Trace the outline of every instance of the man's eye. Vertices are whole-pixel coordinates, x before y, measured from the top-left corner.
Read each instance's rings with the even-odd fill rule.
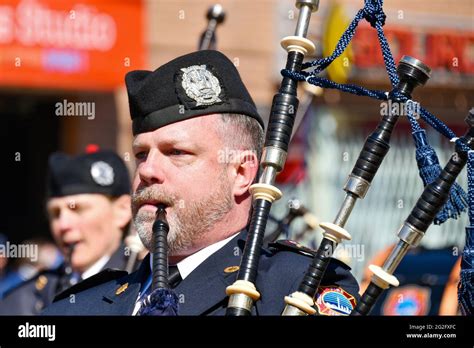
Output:
[[[173,149],[169,151],[169,155],[176,156],[177,156],[185,154],[185,152],[181,150],[177,149]]]
[[[136,155],[134,155],[136,159],[142,159],[146,158],[146,152],[144,151],[140,152],[134,154]]]

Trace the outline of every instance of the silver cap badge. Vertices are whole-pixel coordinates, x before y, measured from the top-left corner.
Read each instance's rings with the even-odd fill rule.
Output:
[[[92,164],[90,172],[93,179],[96,183],[102,186],[108,186],[114,183],[114,171],[112,167],[107,163],[103,161],[97,161]]]
[[[217,102],[221,102],[219,96],[221,92],[221,87],[219,81],[212,73],[212,72],[206,69],[206,65],[194,65],[187,68],[182,68],[183,73],[182,80],[182,86],[188,97],[196,101],[196,106],[205,105],[211,105]]]

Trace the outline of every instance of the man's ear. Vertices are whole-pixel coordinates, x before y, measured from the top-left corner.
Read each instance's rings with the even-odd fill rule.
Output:
[[[122,229],[130,222],[132,217],[131,206],[131,199],[130,195],[123,195],[113,200],[114,218],[114,223],[118,228]]]
[[[234,172],[235,177],[233,190],[234,196],[241,196],[248,193],[249,188],[253,183],[258,171],[259,165],[258,157],[254,151],[247,150],[243,151],[238,155],[233,164]]]

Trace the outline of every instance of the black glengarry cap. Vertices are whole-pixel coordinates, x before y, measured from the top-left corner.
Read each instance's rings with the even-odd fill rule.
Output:
[[[78,194],[93,193],[108,195],[112,197],[116,197],[126,194],[130,194],[131,188],[130,176],[127,168],[124,162],[115,152],[107,150],[94,150],[93,152],[81,154],[77,156],[70,156],[64,153],[58,152],[52,154],[49,158],[48,191],[48,198],[59,197]]]
[[[135,70],[127,73],[125,79],[128,95],[134,135],[155,130],[166,125],[194,117],[217,113],[228,113],[243,114],[256,119],[264,129],[264,124],[251,97],[242,81],[234,64],[223,54],[214,50],[204,50],[191,53],[177,58],[163,65],[154,71]]]

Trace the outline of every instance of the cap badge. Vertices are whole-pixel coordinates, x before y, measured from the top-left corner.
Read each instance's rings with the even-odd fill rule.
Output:
[[[182,86],[187,96],[195,101],[196,101],[196,106],[205,105],[211,105],[218,102],[222,102],[219,96],[221,92],[221,87],[219,81],[212,73],[212,72],[206,69],[206,65],[194,65],[189,67],[180,69],[183,73],[182,78]]]
[[[108,186],[114,183],[114,171],[112,167],[107,163],[103,161],[99,161],[92,164],[90,172],[93,179],[96,183],[102,186]]]

